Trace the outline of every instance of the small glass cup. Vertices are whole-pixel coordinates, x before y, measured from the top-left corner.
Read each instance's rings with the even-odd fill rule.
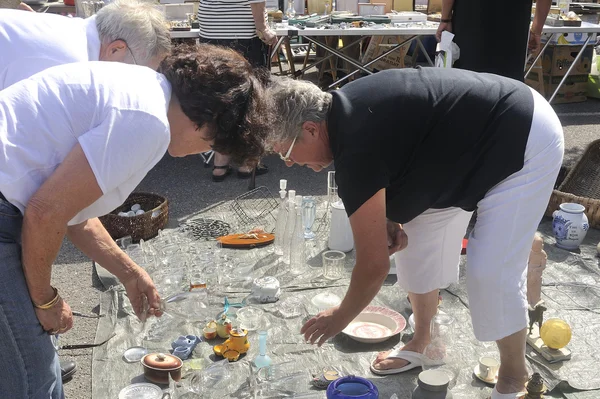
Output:
[[[323,272],[323,277],[327,279],[333,280],[341,278],[343,275],[345,260],[346,256],[343,252],[335,250],[326,251],[322,254]]]

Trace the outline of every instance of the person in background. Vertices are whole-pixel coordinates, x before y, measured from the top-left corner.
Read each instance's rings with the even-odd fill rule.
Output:
[[[171,49],[171,41],[168,23],[163,14],[150,3],[136,0],[117,0],[104,7],[95,15],[86,19],[76,18],[68,18],[58,15],[6,9],[0,9],[0,86],[1,90],[21,80],[52,66],[81,61],[115,61],[147,66],[155,70]]]
[[[268,27],[267,21],[266,0],[200,0],[197,17],[200,27],[200,41],[207,43],[228,47],[240,52],[256,68],[266,68],[268,64],[269,53],[268,46],[277,43],[276,33]],[[225,155],[215,151],[212,176],[213,182],[222,182],[232,171],[229,157]],[[246,179],[252,177],[253,171],[253,165],[241,165],[236,173],[239,178]],[[266,166],[258,164],[254,172],[256,176],[264,174],[268,171]]]
[[[479,216],[470,234],[466,271],[469,305],[475,337],[481,341],[497,341],[501,362],[497,383],[492,392],[492,399],[515,399],[529,377],[525,357],[528,303],[525,293],[527,260],[534,234],[544,213],[562,161],[564,147],[562,127],[556,114],[544,98],[523,83],[497,75],[445,68],[390,69],[356,80],[331,93],[325,93],[312,83],[274,76],[266,94],[275,108],[272,113],[278,117],[269,138],[270,147],[290,166],[295,163],[319,171],[334,163],[339,195],[348,214],[355,242],[356,259],[347,293],[339,306],[323,311],[305,323],[301,330],[306,341],[321,344],[341,331],[374,299],[389,273],[389,256],[394,255],[401,294],[408,291],[415,320],[415,334],[404,347],[380,353],[371,365],[371,372],[380,375],[402,373],[424,364],[423,350],[431,342],[430,323],[437,311],[438,290],[458,281],[461,246],[473,210],[478,209]]]
[[[86,62],[55,66],[14,84],[0,93],[0,240],[0,352],[12,360],[11,367],[0,368],[0,391],[5,398],[64,398],[58,359],[49,335],[66,333],[73,325],[71,308],[51,285],[52,265],[66,236],[84,253],[116,276],[123,285],[136,315],[142,315],[144,297],[149,305],[148,314],[160,316],[160,298],[149,275],[120,249],[97,218],[120,206],[166,152],[177,158],[214,148],[238,161],[261,156],[267,131],[266,104],[262,85],[245,59],[233,50],[201,44],[198,48],[184,48],[163,60],[159,74],[150,68],[122,63]]]
[[[460,49],[460,57],[453,65],[458,68],[471,70],[477,72],[487,72],[523,81],[528,48],[533,53],[539,52],[542,29],[551,6],[552,0],[537,0],[534,19],[531,24],[532,0],[508,2],[469,0],[442,0],[442,17],[436,36],[437,40],[441,41],[441,31],[448,31],[455,34],[454,41]]]

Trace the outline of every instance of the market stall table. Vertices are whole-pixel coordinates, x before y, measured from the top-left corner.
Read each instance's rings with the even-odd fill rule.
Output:
[[[563,34],[579,34],[586,39],[581,42],[574,43],[574,45],[580,45],[582,46],[558,85],[548,100],[551,104],[554,99],[567,79],[571,74],[577,63],[579,61],[587,46],[595,44],[593,40],[597,39],[597,34],[600,33],[600,25],[590,23],[586,22],[582,22],[581,26],[577,27],[573,26],[567,26],[555,27],[545,25],[542,32],[545,37],[546,42],[525,73],[525,79],[528,76],[548,46],[553,43],[553,39],[558,35]]]
[[[320,349],[305,342],[298,331],[307,317],[317,311],[310,301],[317,293],[329,292],[343,298],[354,262],[353,252],[348,253],[344,278],[330,282],[321,277],[321,256],[327,235],[327,223],[321,206],[316,228],[318,238],[307,242],[308,265],[297,275],[280,263],[270,247],[247,250],[217,248],[214,242],[193,241],[190,234],[172,230],[149,242],[157,249],[159,241],[177,243],[188,253],[211,260],[216,268],[206,269],[205,275],[208,286],[208,297],[202,300],[206,307],[179,308],[167,306],[167,314],[160,319],[151,318],[144,325],[135,318],[123,290],[107,272],[97,264],[97,272],[104,285],[111,288],[102,295],[100,311],[107,315],[98,321],[97,342],[116,334],[107,344],[94,349],[92,392],[94,399],[116,398],[120,390],[133,382],[144,382],[142,366],[138,363],[126,363],[122,357],[128,347],[144,345],[152,352],[169,352],[171,342],[181,335],[194,334],[200,336],[206,321],[217,317],[223,309],[225,295],[232,304],[230,312],[235,325],[236,304],[248,296],[253,277],[276,276],[282,287],[281,297],[277,303],[253,305],[263,310],[264,314],[257,329],[268,329],[267,352],[277,367],[278,379],[271,383],[261,383],[251,371],[251,364],[258,351],[258,335],[256,331],[249,331],[250,351],[238,361],[227,365],[228,377],[211,390],[207,371],[193,371],[192,368],[205,369],[216,361],[212,346],[224,340],[205,340],[196,347],[191,360],[184,361],[184,378],[181,382],[162,387],[165,391],[174,390],[179,396],[203,385],[204,392],[188,393],[188,397],[229,398],[272,397],[326,397],[324,392],[311,387],[312,374],[333,367],[345,375],[352,374],[370,379],[379,389],[381,398],[387,399],[395,392],[399,398],[409,398],[420,369],[397,375],[382,377],[373,375],[368,368],[378,351],[387,350],[410,338],[410,328],[382,343],[370,344],[356,342],[344,334],[339,334]],[[599,391],[569,393],[578,390],[600,389],[600,377],[596,371],[596,365],[600,358],[597,348],[598,317],[593,309],[600,307],[598,292],[600,275],[597,269],[596,244],[600,239],[600,231],[591,230],[580,253],[564,251],[551,245],[551,221],[544,221],[539,228],[545,237],[549,261],[544,277],[545,285],[543,291],[548,307],[545,318],[559,317],[568,321],[573,329],[573,338],[569,346],[575,355],[569,362],[548,364],[529,347],[527,355],[532,369],[541,373],[552,392],[548,398],[598,398]],[[459,374],[452,391],[455,398],[483,399],[489,397],[491,389],[472,375],[479,356],[497,353],[494,343],[481,343],[474,338],[469,315],[462,257],[460,282],[442,291],[443,300],[440,309],[455,318],[453,336],[454,366]],[[395,276],[390,276],[372,304],[387,307],[400,312],[407,320],[410,312],[405,293],[394,285]],[[195,216],[195,220],[203,218],[230,224],[232,233],[247,231],[250,225],[240,222],[230,200]],[[298,300],[304,305],[294,313],[286,313],[284,304],[293,299]],[[181,316],[181,309],[188,309],[190,314],[200,314],[199,320],[190,321]]]
[[[360,71],[370,75],[374,72],[368,67],[402,47],[415,41],[426,58],[429,65],[433,67],[433,63],[422,43],[421,37],[436,34],[438,24],[430,22],[396,23],[389,26],[380,24],[361,28],[315,28],[301,27],[293,25],[285,26],[278,24],[275,32],[281,37],[274,49],[274,55],[283,43],[288,60],[293,60],[293,55],[291,50],[290,37],[301,37],[309,42],[331,54],[318,61],[318,64],[335,55],[356,68],[345,76],[330,84],[328,88],[332,88]],[[343,50],[356,45],[370,36],[387,36],[398,37],[407,36],[373,59],[363,63],[345,54]],[[339,37],[357,37],[353,41],[345,46],[341,51],[323,41],[314,39],[320,37]],[[300,71],[296,71],[293,62],[289,62],[291,75],[295,77],[300,75],[306,70],[316,65],[315,63],[305,67]]]

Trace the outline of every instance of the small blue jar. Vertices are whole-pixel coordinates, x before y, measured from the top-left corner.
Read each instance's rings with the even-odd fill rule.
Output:
[[[327,398],[330,399],[378,399],[379,395],[377,387],[370,381],[364,378],[354,376],[350,375],[345,377],[340,378],[332,382],[327,389]]]

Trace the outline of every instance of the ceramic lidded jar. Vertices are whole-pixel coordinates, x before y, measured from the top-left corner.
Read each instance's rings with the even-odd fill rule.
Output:
[[[584,212],[586,208],[582,205],[573,203],[565,203],[560,205],[560,209],[553,213],[553,233],[556,240],[556,245],[560,248],[571,250],[577,249],[583,241],[589,228],[588,219]]]
[[[443,371],[435,370],[427,370],[420,373],[418,377],[418,385],[412,393],[412,399],[452,399],[452,394],[448,390],[450,379]]]
[[[181,378],[181,369],[183,364],[182,360],[175,356],[161,353],[152,353],[144,356],[141,360],[141,362],[144,368],[144,377],[151,382],[158,384],[169,384],[169,375],[174,381],[179,381]]]

